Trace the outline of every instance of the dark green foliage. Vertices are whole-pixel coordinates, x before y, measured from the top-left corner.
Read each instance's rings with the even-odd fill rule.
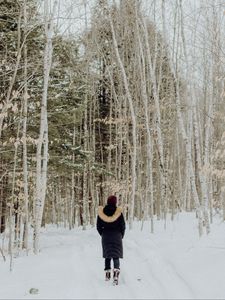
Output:
[[[23,181],[22,174],[22,160],[23,150],[22,139],[24,85],[27,81],[28,97],[27,134],[27,141],[29,181],[29,189],[33,192],[35,183],[36,153],[36,141],[39,135],[40,119],[40,108],[43,90],[43,73],[45,39],[44,26],[36,8],[35,0],[26,1],[27,17],[27,22],[25,26],[23,1],[8,1],[0,1],[0,26],[1,32],[0,41],[0,59],[1,63],[0,72],[1,79],[0,92],[0,100],[1,110],[5,105],[7,95],[15,68],[16,61],[20,52],[19,65],[8,101],[8,105],[3,122],[3,129],[0,142],[0,154],[3,166],[0,172],[0,177],[4,174],[3,183],[0,189],[5,202],[0,202],[0,216],[2,223],[6,212],[6,202],[10,200],[7,190],[12,188],[12,179],[15,152],[17,146],[16,167],[16,180]],[[49,160],[48,175],[61,174],[69,177],[72,170],[78,173],[82,171],[83,165],[89,154],[82,152],[82,139],[78,145],[72,146],[74,127],[79,128],[83,114],[83,101],[84,95],[82,86],[84,86],[81,62],[78,57],[78,48],[75,41],[56,34],[53,43],[53,55],[48,94]],[[19,202],[16,185],[14,192],[16,211],[24,204]],[[24,49],[25,44],[27,48],[27,69],[28,77],[24,78],[24,68],[25,64]],[[19,191],[23,194],[23,188],[19,186]],[[74,152],[75,162],[71,163]],[[4,216],[2,215],[4,209]]]

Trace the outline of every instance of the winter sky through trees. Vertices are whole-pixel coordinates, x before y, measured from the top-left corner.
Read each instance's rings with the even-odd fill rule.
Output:
[[[214,5],[220,16],[220,29],[222,34],[225,35],[224,13],[225,7],[223,1],[219,0],[216,1],[186,0],[183,3],[183,16],[184,28],[189,58],[193,66],[193,72],[199,84],[203,80],[201,67],[203,62],[199,59],[201,56],[200,52],[201,48],[201,40],[203,36],[205,28],[205,18],[211,18],[209,11],[210,5]],[[59,30],[66,34],[81,34],[85,27],[86,21],[89,27],[90,21],[91,12],[96,2],[95,0],[80,0],[75,2],[74,0],[58,0],[58,15],[56,21]],[[172,51],[174,30],[177,22],[175,12],[178,1],[170,0],[165,1],[166,37],[169,48]],[[162,20],[161,1],[147,0],[143,0],[141,3],[145,16],[151,19],[156,25],[159,30],[163,30]],[[113,2],[121,2],[118,0]],[[224,41],[222,47],[224,48]]]

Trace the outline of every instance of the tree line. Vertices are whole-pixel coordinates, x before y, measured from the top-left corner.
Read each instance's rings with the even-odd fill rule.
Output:
[[[172,43],[169,43],[169,36],[165,0],[160,1],[160,15],[162,28],[158,29],[156,22],[146,15],[141,0],[122,0],[112,4],[105,0],[97,0],[88,23],[80,36],[65,35],[58,31],[55,25],[57,6],[57,0],[52,6],[45,0],[42,13],[36,0],[5,0],[0,2],[0,79],[0,231],[3,238],[7,236],[7,251],[11,252],[29,248],[29,236],[32,231],[34,252],[38,253],[41,226],[51,223],[70,227],[94,225],[98,206],[103,205],[109,193],[117,195],[127,221],[131,227],[134,220],[151,221],[150,231],[154,233],[154,219],[166,219],[182,211],[196,211],[199,233],[209,232],[214,213],[219,212],[225,220],[224,177],[225,110],[224,105],[224,61],[223,16],[217,2],[207,0],[200,12],[201,26],[198,31],[193,25],[192,34],[193,46],[190,51],[182,0],[174,0]]]

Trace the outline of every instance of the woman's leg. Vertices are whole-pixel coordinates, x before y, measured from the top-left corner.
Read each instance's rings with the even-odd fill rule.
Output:
[[[114,269],[120,269],[120,263],[119,258],[113,258],[114,265]]]
[[[111,258],[105,258],[105,270],[104,268],[105,272],[105,280],[108,281],[110,280],[111,276]]]
[[[113,283],[114,285],[118,285],[118,280],[120,272],[120,263],[119,258],[113,258],[114,265],[113,276]]]
[[[111,268],[111,258],[105,258],[105,269],[103,270],[110,270]]]

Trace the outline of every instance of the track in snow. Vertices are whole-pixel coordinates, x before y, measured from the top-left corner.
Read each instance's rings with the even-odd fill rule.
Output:
[[[213,258],[213,266],[216,265],[217,269],[212,270],[212,275],[199,268],[194,258],[199,255],[208,260],[213,251],[218,251],[214,240],[206,239],[201,243],[197,238],[192,237],[192,233],[184,235],[178,223],[174,231],[174,225],[166,231],[160,229],[153,235],[147,232],[147,227],[141,232],[137,223],[136,229],[130,231],[127,229],[124,240],[124,258],[121,262],[121,272],[118,286],[113,286],[111,282],[104,282],[104,261],[102,257],[101,240],[95,228],[90,228],[85,231],[77,229],[71,231],[51,226],[44,230],[41,239],[42,249],[38,257],[32,254],[14,259],[14,269],[12,273],[9,272],[9,259],[5,264],[0,259],[0,276],[1,280],[0,299],[191,299],[204,298],[207,294],[209,299],[218,294],[218,298],[225,293],[220,282],[223,278],[219,274],[225,270],[225,260],[220,259],[224,256],[221,250],[219,257],[217,253]],[[210,294],[203,290],[207,284],[213,284]],[[28,294],[31,287],[39,290],[38,295]],[[218,247],[223,248],[225,244],[221,242]],[[202,290],[198,284],[203,281]],[[197,278],[195,270],[200,271]],[[219,232],[216,238],[220,239]],[[191,228],[188,223],[186,228]],[[214,257],[218,257],[218,261]]]

